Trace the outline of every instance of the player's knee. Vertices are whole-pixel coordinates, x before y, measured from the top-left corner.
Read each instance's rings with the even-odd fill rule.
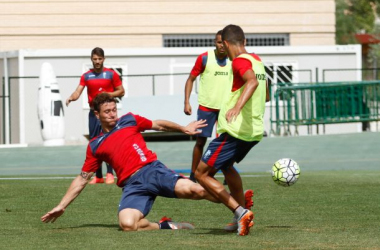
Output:
[[[205,197],[207,193],[205,189],[200,185],[199,184],[195,184],[191,186],[190,189],[193,199],[201,199],[205,198]]]
[[[125,219],[119,222],[119,227],[120,225],[121,230],[126,231],[137,231],[138,227],[136,222],[132,219]]]

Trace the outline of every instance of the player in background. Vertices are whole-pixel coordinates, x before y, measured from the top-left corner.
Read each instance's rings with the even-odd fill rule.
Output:
[[[81,174],[76,177],[59,204],[49,212],[40,218],[44,223],[53,222],[64,213],[69,204],[81,193],[93,174],[101,165],[102,161],[108,162],[114,169],[117,176],[117,185],[123,189],[119,207],[118,215],[120,228],[125,231],[134,231],[164,229],[194,229],[190,223],[176,223],[165,217],[158,223],[150,222],[145,218],[151,209],[157,195],[169,198],[194,199],[207,199],[214,202],[219,201],[209,194],[198,184],[177,174],[158,161],[155,153],[149,150],[141,134],[143,130],[172,131],[181,132],[191,135],[200,133],[199,129],[207,126],[204,120],[193,122],[184,127],[170,121],[160,120],[152,121],[140,116],[129,113],[118,119],[115,99],[105,92],[96,96],[93,102],[94,113],[100,121],[103,133],[90,141],[87,150],[86,157]]]
[[[104,51],[102,48],[96,47],[91,51],[91,59],[93,66],[93,68],[81,76],[80,83],[76,89],[66,101],[66,107],[73,101],[76,101],[81,95],[85,87],[87,87],[88,101],[90,107],[89,118],[89,134],[90,140],[100,134],[101,130],[101,126],[98,120],[95,116],[92,102],[96,95],[100,93],[106,92],[115,97],[123,97],[125,92],[119,75],[114,70],[106,68],[103,66],[105,60]],[[104,183],[102,169],[100,166],[96,173],[96,177],[89,184]],[[106,184],[110,184],[114,183],[114,178],[112,170],[112,167],[107,164]]]
[[[199,105],[197,113],[197,120],[204,119],[207,121],[208,126],[202,130],[202,133],[197,135],[196,142],[193,149],[191,173],[189,178],[193,181],[196,182],[194,175],[196,169],[202,156],[204,147],[208,137],[212,137],[213,128],[217,120],[218,116],[223,100],[225,100],[232,86],[232,79],[231,62],[228,57],[222,42],[221,34],[222,30],[219,30],[215,36],[215,49],[212,49],[199,55],[191,72],[190,73],[185,86],[185,91],[184,112],[187,116],[192,114],[192,108],[190,104],[190,97],[194,82],[200,74],[200,78],[198,94],[198,101]]]
[[[245,48],[245,36],[243,31],[239,26],[233,25],[228,25],[223,29],[222,34],[223,44],[227,52],[228,56],[232,61],[233,81],[232,89],[229,94],[227,101],[223,104],[219,114],[218,123],[218,132],[220,136],[216,138],[210,143],[199,164],[196,171],[196,177],[199,183],[212,195],[220,201],[232,211],[234,215],[234,224],[229,226],[228,230],[232,231],[237,231],[238,235],[246,236],[253,225],[253,212],[244,208],[245,204],[242,181],[238,172],[232,167],[235,162],[240,162],[250,150],[254,146],[262,139],[264,130],[263,121],[267,90],[266,78],[264,66],[260,59],[257,55],[248,53]],[[230,190],[230,193],[226,191],[223,185],[213,177],[220,170],[222,170]]]

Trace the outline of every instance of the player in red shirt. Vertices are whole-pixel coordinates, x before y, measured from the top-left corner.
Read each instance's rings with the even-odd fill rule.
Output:
[[[90,139],[96,137],[101,131],[101,126],[94,114],[92,100],[100,93],[106,92],[115,97],[120,97],[124,96],[124,89],[119,76],[115,71],[104,67],[105,58],[103,49],[96,47],[91,51],[91,60],[93,64],[93,68],[81,76],[80,83],[78,87],[66,101],[66,107],[73,101],[76,101],[81,95],[85,87],[87,87],[88,101],[90,107],[89,118],[89,135]],[[96,177],[89,184],[104,183],[104,182],[101,166],[96,173]],[[110,184],[114,183],[114,177],[112,171],[112,167],[107,164],[107,172],[106,183]]]
[[[146,144],[141,134],[142,131],[149,129],[160,131],[175,131],[193,135],[200,133],[198,129],[207,126],[203,120],[193,122],[184,127],[170,121],[160,120],[152,121],[140,116],[129,113],[118,119],[115,99],[106,93],[101,93],[93,101],[94,111],[102,126],[103,133],[90,141],[87,148],[86,159],[81,174],[76,177],[59,204],[59,205],[40,218],[44,223],[53,222],[62,215],[67,207],[83,190],[93,174],[100,166],[102,161],[108,162],[113,167],[118,178],[117,185],[123,189],[122,195],[119,206],[119,223],[121,230],[130,231],[164,229],[194,229],[190,223],[176,223],[165,217],[158,223],[150,222],[145,218],[151,209],[157,195],[169,198],[196,199],[207,199],[214,202],[219,202],[214,198],[199,185],[169,169],[157,160],[156,154],[147,148]]]

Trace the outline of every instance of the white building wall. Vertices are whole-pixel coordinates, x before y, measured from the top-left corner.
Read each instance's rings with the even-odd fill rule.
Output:
[[[123,98],[120,114],[131,111],[152,119],[169,119],[184,124],[196,119],[195,113],[190,117],[183,114],[183,103],[185,82],[197,56],[209,48],[175,49],[163,48],[159,49],[105,49],[106,57],[105,66],[124,66],[124,74],[133,75],[166,74],[183,73],[185,75],[156,77],[155,96],[152,96],[152,76],[142,77],[122,77],[127,90],[127,97]],[[265,64],[294,64],[300,70],[310,70],[311,73],[299,73],[298,82],[309,82],[311,74],[311,80],[316,81],[317,67],[319,73],[318,80],[322,80],[322,70],[329,68],[360,68],[361,62],[361,46],[302,46],[298,47],[265,47],[248,48],[249,51],[259,54]],[[47,62],[51,63],[57,76],[75,76],[71,78],[58,78],[58,82],[63,101],[73,92],[79,83],[79,78],[87,66],[91,64],[90,55],[91,49],[83,50],[24,50],[16,52],[8,59],[10,76],[19,76],[19,68],[22,64],[23,76],[39,76],[42,63]],[[37,94],[39,79],[23,79],[23,93],[20,93],[20,82],[12,80],[12,143],[42,144],[42,141],[37,113]],[[69,107],[64,107],[66,132],[65,139],[67,143],[83,143],[87,140],[82,136],[88,133],[88,109],[86,104],[87,100],[82,96],[78,101],[71,103]],[[360,74],[343,72],[334,75],[330,80],[336,81],[343,80],[360,80]],[[270,132],[269,116],[270,112],[268,105],[265,117],[266,123],[266,131]],[[197,107],[197,97],[195,93],[190,97],[194,111]],[[357,125],[352,125],[347,131],[357,131]],[[19,62],[18,54],[23,54],[23,61]],[[0,53],[1,58],[8,53]],[[23,104],[22,108],[18,107],[19,102]],[[22,103],[18,98],[23,98]],[[336,132],[341,132],[340,127]],[[25,128],[22,132],[19,128]],[[0,67],[0,72],[4,70]]]

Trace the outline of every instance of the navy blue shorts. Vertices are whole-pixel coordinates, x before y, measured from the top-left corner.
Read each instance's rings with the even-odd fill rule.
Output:
[[[100,122],[96,117],[93,110],[91,109],[89,113],[89,135],[90,139],[91,139],[99,135],[102,130]]]
[[[259,143],[256,141],[249,142],[241,140],[229,135],[228,133],[222,133],[220,136],[211,141],[209,145],[202,158],[202,161],[211,167],[218,169],[225,169],[233,165],[235,162],[238,163],[246,156],[252,147]]]
[[[201,128],[203,133],[197,134],[197,136],[202,137],[211,137],[213,129],[218,117],[219,111],[205,111],[198,109],[197,116],[197,120],[199,120],[204,119],[208,121],[205,123],[209,124],[205,127]]]
[[[136,174],[131,177],[123,188],[123,192],[120,200],[118,212],[126,208],[137,209],[146,217],[150,211],[157,196],[160,196],[170,198],[177,198],[174,191],[177,180],[184,177],[167,168],[164,164],[157,160],[141,168]]]

